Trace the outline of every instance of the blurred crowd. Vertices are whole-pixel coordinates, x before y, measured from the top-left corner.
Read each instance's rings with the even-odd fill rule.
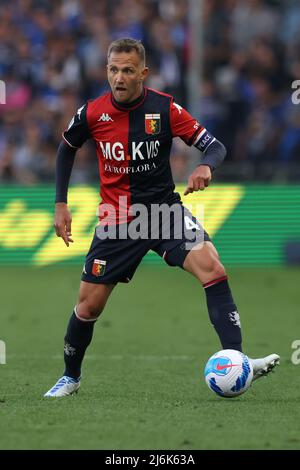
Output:
[[[56,151],[62,132],[75,112],[86,100],[97,96],[108,89],[106,78],[106,52],[110,41],[122,37],[131,37],[143,40],[147,53],[147,64],[152,72],[146,85],[174,95],[178,103],[188,107],[187,73],[191,46],[188,19],[189,0],[12,0],[0,0],[0,78],[6,85],[6,104],[0,104],[0,181],[33,184],[41,182],[53,182]],[[198,0],[202,5],[202,79],[194,96],[200,95],[197,118],[226,145],[228,151],[227,162],[217,174],[223,180],[300,181],[300,105],[292,103],[292,82],[300,79],[300,2],[296,0]],[[73,183],[97,182],[97,165],[93,147],[87,144],[78,152],[72,178]],[[172,164],[175,180],[182,181],[187,177],[190,149],[176,139],[172,152]]]
[[[204,74],[201,105],[203,122],[224,142],[228,150],[228,177],[232,179],[235,173],[237,179],[272,180],[288,181],[300,180],[300,104],[296,105],[292,101],[293,92],[292,83],[300,78],[300,2],[296,0],[227,0],[221,2],[217,0],[204,0],[205,49],[204,54]],[[226,165],[221,169],[226,175]]]

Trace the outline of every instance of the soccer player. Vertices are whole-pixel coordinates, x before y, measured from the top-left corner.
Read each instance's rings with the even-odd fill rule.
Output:
[[[56,198],[55,231],[68,247],[72,241],[71,218],[67,203],[68,185],[76,152],[89,138],[94,141],[98,159],[101,188],[100,192],[99,221],[84,265],[77,303],[71,316],[66,330],[64,352],[65,369],[64,374],[44,396],[59,397],[72,394],[80,387],[81,367],[85,352],[92,339],[95,322],[103,310],[110,295],[118,282],[129,282],[143,257],[151,248],[171,266],[178,266],[195,276],[204,287],[210,319],[219,337],[223,349],[243,350],[239,315],[229,285],[225,269],[209,236],[194,217],[182,204],[179,194],[175,192],[170,166],[170,151],[173,137],[178,136],[189,146],[193,145],[200,150],[199,163],[189,178],[185,194],[204,189],[209,185],[213,172],[222,162],[226,154],[226,148],[169,95],[144,87],[144,81],[149,71],[145,64],[145,51],[142,42],[125,38],[112,42],[108,50],[107,76],[111,91],[87,103],[78,110],[64,133],[57,153],[56,174]],[[279,355],[272,354],[262,359],[251,359],[254,370],[254,379],[267,374],[279,363]],[[131,236],[128,228],[137,218],[137,214],[133,209],[136,204],[146,209],[142,229],[150,223],[146,231],[146,236]],[[152,220],[152,207],[162,205],[174,209],[173,217]]]

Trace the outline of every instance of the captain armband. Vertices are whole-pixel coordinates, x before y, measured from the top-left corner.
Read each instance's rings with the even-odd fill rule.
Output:
[[[204,128],[196,138],[193,145],[197,148],[203,153],[203,157],[201,159],[200,165],[207,165],[213,170],[219,166],[220,166],[223,161],[225,157],[227,152],[225,146],[213,136]]]

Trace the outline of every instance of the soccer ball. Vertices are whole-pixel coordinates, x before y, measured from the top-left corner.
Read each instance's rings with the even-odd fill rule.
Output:
[[[208,360],[204,371],[205,381],[210,389],[220,396],[231,398],[242,394],[250,387],[253,377],[253,367],[248,357],[244,354],[236,350],[226,349],[216,353]]]

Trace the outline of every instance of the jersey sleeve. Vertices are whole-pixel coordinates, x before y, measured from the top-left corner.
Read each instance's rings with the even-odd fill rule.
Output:
[[[180,137],[186,144],[190,146],[194,144],[198,136],[205,128],[182,107],[176,103],[175,103],[172,98],[170,108],[170,119],[171,129],[173,137]]]
[[[88,103],[79,108],[76,113],[71,120],[67,129],[62,133],[62,137],[69,146],[73,148],[80,148],[87,140],[91,138],[87,120],[87,109]]]

